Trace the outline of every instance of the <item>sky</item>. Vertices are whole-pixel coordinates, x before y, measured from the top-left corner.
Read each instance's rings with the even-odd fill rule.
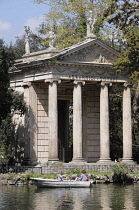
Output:
[[[11,41],[14,45],[17,36],[21,36],[24,32],[24,26],[30,26],[31,30],[35,33],[35,29],[40,23],[44,22],[45,18],[44,19],[44,14],[47,14],[49,10],[48,6],[45,4],[41,4],[33,3],[33,0],[0,0],[0,39],[3,39],[5,43],[9,45]]]

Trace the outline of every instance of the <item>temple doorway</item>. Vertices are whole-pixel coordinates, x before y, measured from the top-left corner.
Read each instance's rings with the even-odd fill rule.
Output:
[[[69,100],[58,100],[58,156],[59,160],[64,162],[67,163],[71,161],[73,156],[73,153],[72,138],[73,140],[72,135],[72,104],[71,106],[72,102]]]

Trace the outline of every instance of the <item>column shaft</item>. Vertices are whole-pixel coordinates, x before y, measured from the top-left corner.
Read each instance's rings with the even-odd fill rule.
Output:
[[[49,135],[50,133],[49,144],[49,161],[58,161],[58,116],[57,99],[57,81],[51,81],[53,82],[49,83],[49,98],[48,102],[49,110],[49,126],[50,130]]]
[[[32,84],[29,89],[30,100],[29,109],[30,109],[29,114],[29,119],[30,135],[30,155],[31,161],[35,163],[35,160],[36,162],[38,158],[37,153],[37,147],[38,143],[37,138],[37,101],[36,86]]]
[[[76,82],[74,86],[73,95],[73,161],[83,161],[82,152],[82,90],[81,85],[82,87],[82,82]]]
[[[132,159],[132,132],[131,115],[131,95],[129,86],[125,86],[124,88],[123,97],[123,161],[131,161]]]
[[[108,91],[108,84],[103,84],[103,82],[101,86],[100,97],[100,160],[98,161],[110,161],[110,150],[109,133],[109,108]]]

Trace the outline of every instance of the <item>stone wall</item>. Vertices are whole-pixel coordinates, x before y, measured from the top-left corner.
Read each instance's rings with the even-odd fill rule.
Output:
[[[49,126],[48,109],[48,86],[46,85],[41,85],[37,90],[37,122],[38,126],[37,137],[37,147],[38,161],[42,162],[47,162],[48,158],[48,154],[49,138]]]
[[[84,133],[83,138],[85,138],[86,139],[82,141],[87,141],[86,142],[86,143],[84,142],[84,152],[86,159],[87,162],[95,162],[99,159],[100,153],[100,112],[100,105],[99,91],[99,87],[94,85],[95,86],[90,87],[88,91],[87,92],[87,97],[85,97],[83,105],[84,109],[83,110],[84,115],[83,116],[83,125]]]

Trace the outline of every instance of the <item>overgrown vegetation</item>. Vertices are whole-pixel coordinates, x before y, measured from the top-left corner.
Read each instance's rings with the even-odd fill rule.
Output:
[[[120,183],[124,184],[125,183],[129,183],[138,182],[139,180],[139,173],[138,171],[134,172],[130,171],[130,170],[126,164],[118,162],[119,163],[112,164],[110,170],[106,172],[102,172],[98,169],[93,170],[91,171],[87,171],[88,176],[89,174],[89,179],[94,181],[94,183]],[[57,179],[57,173],[55,172],[56,173],[39,174],[32,171],[31,172],[25,173],[12,173],[2,174],[0,180],[4,180],[6,179],[11,181],[16,184],[18,181],[23,183],[25,184],[29,184],[30,182],[30,178],[40,178],[53,179]],[[75,179],[76,175],[81,175],[81,170],[77,169],[78,168],[74,168],[69,171],[62,174],[67,180]]]
[[[127,164],[121,163],[115,163],[117,164],[113,164],[111,167],[113,173],[113,177],[111,178],[113,178],[113,182],[116,183],[125,183],[128,179],[128,168]]]
[[[8,162],[11,158],[15,158],[14,157],[12,153],[12,148],[14,140],[14,125],[12,121],[12,116],[15,112],[21,115],[25,113],[27,109],[26,110],[26,105],[23,98],[23,95],[18,93],[19,92],[14,92],[10,89],[9,78],[9,67],[13,64],[14,60],[16,57],[14,49],[10,46],[10,47],[5,46],[3,40],[0,40],[0,156],[1,160],[4,160],[1,162]]]

